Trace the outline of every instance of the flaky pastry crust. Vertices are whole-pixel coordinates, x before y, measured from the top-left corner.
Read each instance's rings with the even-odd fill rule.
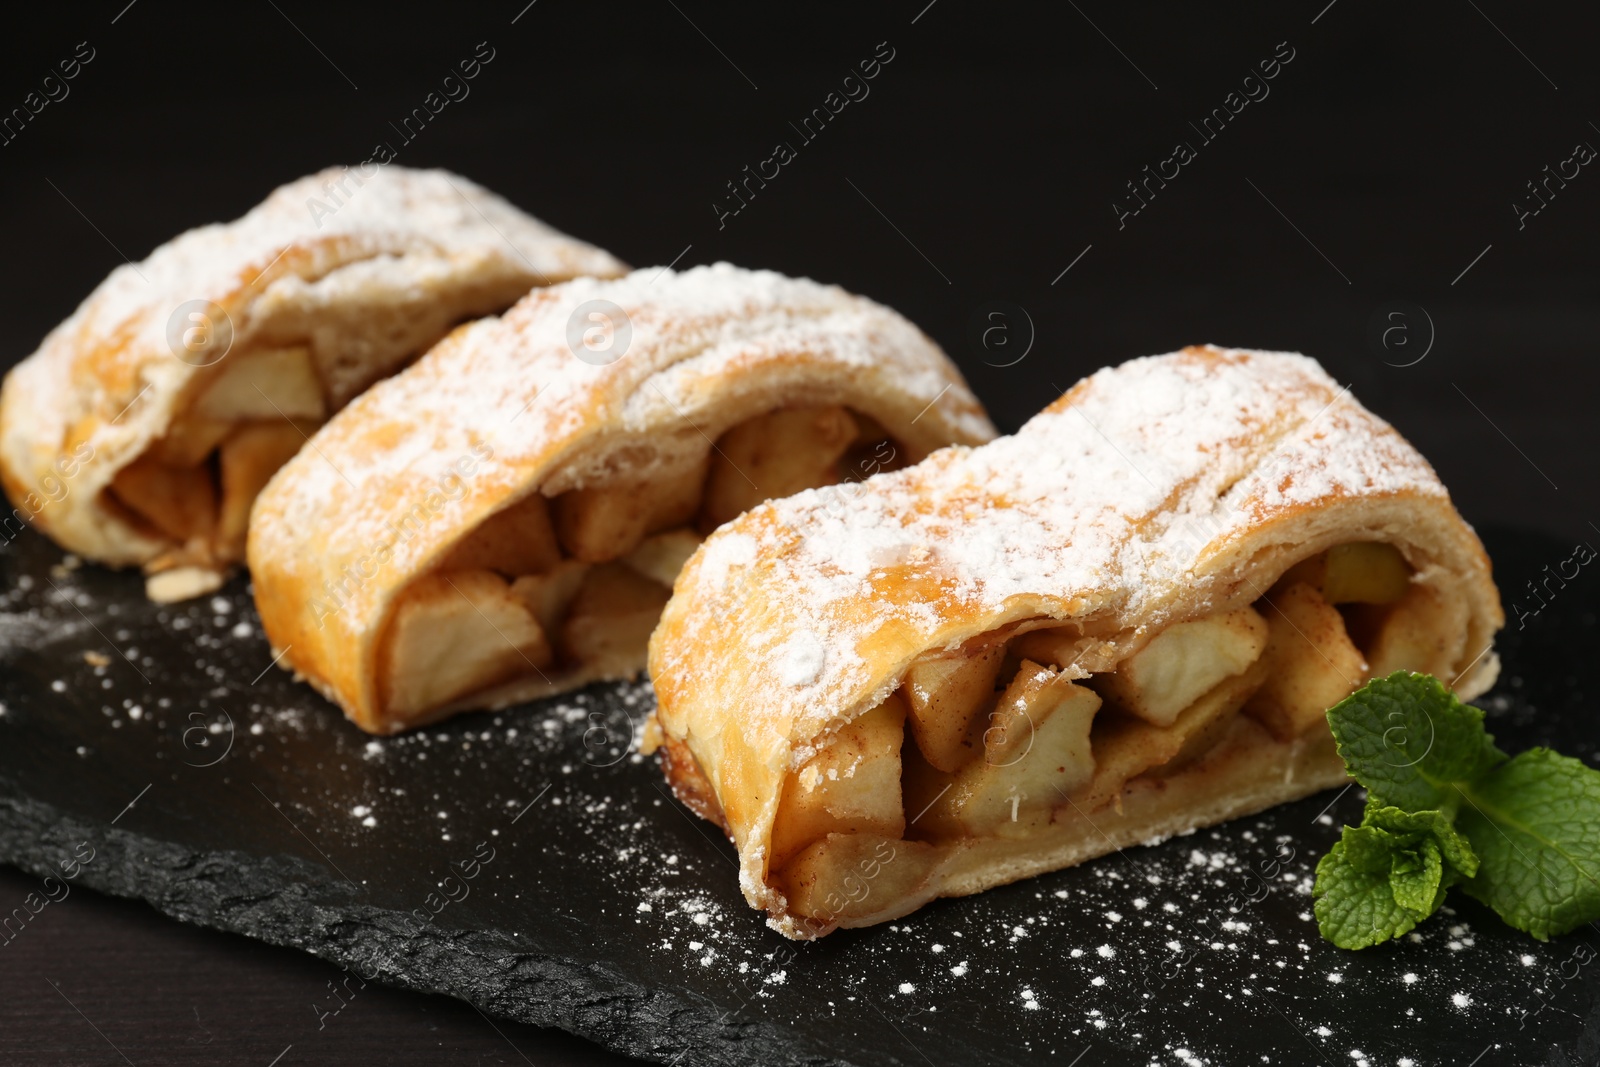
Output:
[[[1466,640],[1444,679],[1466,698],[1488,689],[1498,668],[1490,643],[1504,619],[1485,551],[1422,456],[1304,356],[1203,347],[1104,369],[1077,384],[1014,435],[978,448],[947,447],[913,468],[881,475],[855,493],[825,487],[758,507],[716,532],[687,563],[652,640],[649,667],[659,701],[653,728],[670,754],[668,778],[695,810],[719,817],[739,851],[741,891],[786,936],[805,937],[901,915],[935,897],[968,893],[1283,802],[1342,781],[1343,768],[1324,730],[1281,744],[1244,718],[1194,774],[1131,783],[1114,807],[1091,813],[1060,805],[1048,829],[1027,840],[977,839],[949,847],[916,892],[886,898],[844,922],[794,914],[768,860],[784,781],[850,723],[895,694],[914,659],[1007,629],[1070,621],[1084,634],[1081,675],[1110,669],[1171,624],[1242,608],[1259,600],[1294,563],[1342,542],[1382,541],[1399,548],[1417,581],[1464,605]]]
[[[378,677],[383,637],[401,592],[440,562],[487,518],[540,492],[548,497],[617,480],[644,481],[693,455],[706,456],[723,431],[760,413],[795,405],[841,405],[872,418],[915,459],[950,442],[982,442],[994,430],[957,370],[934,343],[894,311],[834,287],[721,264],[682,272],[653,267],[614,281],[583,279],[533,292],[501,317],[463,326],[403,373],[377,385],[332,419],[262,492],[252,519],[248,557],[263,625],[284,666],[301,674],[368,731],[391,732],[426,720],[397,721],[385,708]],[[625,670],[547,672],[433,711],[434,718],[468,706],[500,706],[642,668],[643,648]],[[592,351],[582,339],[590,328],[604,331]]]
[[[336,407],[440,338],[460,320],[505,309],[530,288],[588,274],[617,275],[627,268],[608,253],[557,232],[467,179],[441,171],[388,166],[367,175],[334,168],[281,187],[239,220],[188,230],[137,264],[121,265],[7,377],[0,398],[0,479],[15,508],[12,520],[33,522],[63,547],[95,561],[119,566],[148,564],[174,549],[172,541],[134,522],[104,497],[115,476],[155,442],[236,354],[263,345],[306,344],[321,373],[329,408]],[[232,332],[232,347],[215,363],[178,357],[170,338],[173,317],[195,301],[220,307]]]

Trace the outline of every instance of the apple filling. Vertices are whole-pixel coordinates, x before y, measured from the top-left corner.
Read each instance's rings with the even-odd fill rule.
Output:
[[[977,839],[1027,839],[1059,820],[1121,807],[1134,792],[1205,772],[1207,761],[1245,746],[1284,751],[1327,730],[1324,711],[1375,676],[1403,668],[1446,675],[1463,651],[1466,611],[1417,578],[1399,551],[1386,543],[1342,544],[1300,562],[1251,606],[1167,626],[1119,660],[1109,661],[1106,643],[1073,627],[1036,621],[978,637],[957,651],[926,654],[911,664],[898,690],[882,704],[844,726],[828,744],[787,777],[777,807],[768,858],[770,875],[797,914],[836,924],[881,913],[891,900],[914,893],[945,854]],[[863,868],[895,856],[888,875],[862,895],[849,892]]]
[[[298,345],[236,353],[198,380],[198,392],[157,441],[116,474],[107,491],[107,503],[129,523],[149,535],[171,542],[172,547],[147,564],[149,595],[158,600],[183,599],[219,587],[223,568],[243,560],[250,507],[271,476],[301,448],[308,436],[328,418],[329,405],[309,347]]]
[[[883,428],[870,418],[837,405],[778,409],[736,424],[694,460],[644,480],[587,485],[548,498],[538,491],[503,508],[465,536],[434,569],[401,592],[380,646],[379,695],[387,725],[399,729],[454,709],[514,702],[581,681],[634,675],[644,668],[647,644],[679,571],[707,532],[765,500],[890,469],[902,460]]]

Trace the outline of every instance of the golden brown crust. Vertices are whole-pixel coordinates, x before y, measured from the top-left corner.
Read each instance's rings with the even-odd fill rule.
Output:
[[[283,186],[241,219],[191,230],[157,249],[143,263],[120,266],[7,377],[0,398],[0,481],[15,507],[6,528],[31,520],[65,548],[113,566],[148,564],[174,552],[175,543],[132,518],[103,492],[119,471],[142,455],[234,357],[255,347],[308,344],[334,408],[430,344],[460,319],[501,310],[533,286],[590,273],[613,276],[627,268],[609,254],[553,230],[466,179],[446,173],[389,166],[373,171],[332,169]],[[179,359],[168,336],[176,315],[180,335],[190,303],[220,309],[233,337],[226,356]]]
[[[952,441],[977,443],[992,437],[993,429],[953,364],[914,326],[887,308],[827,285],[720,265],[681,272],[651,268],[614,281],[581,280],[534,291],[504,316],[462,327],[404,372],[374,387],[331,420],[263,492],[252,516],[248,556],[263,624],[284,665],[300,673],[368,731],[389,732],[416,724],[386,715],[377,684],[378,650],[398,596],[492,515],[529,497],[623,481],[641,482],[705,456],[723,431],[754,416],[789,406],[838,404],[873,418],[913,459]],[[474,697],[460,706],[498,705],[640,670],[643,650],[636,661],[567,674],[550,671]],[[622,353],[581,358],[575,337],[591,324],[590,311],[608,308]]]
[[[663,736],[686,743],[716,788],[741,854],[741,889],[787,935],[803,933],[771,880],[766,853],[782,782],[842,726],[881,702],[900,685],[911,660],[1032,619],[1071,623],[1082,633],[1085,662],[1116,664],[1170,624],[1233,610],[1257,601],[1291,565],[1334,544],[1378,540],[1398,546],[1418,581],[1461,605],[1467,636],[1446,680],[1466,697],[1486,690],[1497,668],[1489,643],[1504,621],[1487,556],[1421,455],[1304,357],[1203,347],[1131,362],[1081,381],[1014,436],[977,449],[946,448],[914,468],[881,477],[847,501],[825,488],[759,507],[713,534],[686,566],[651,644],[650,666]],[[1028,863],[973,869],[959,887],[935,885],[929,893],[969,892],[1019,875]],[[1284,758],[1269,739],[1254,749],[1258,762]],[[1262,787],[1261,806],[1302,794]],[[1073,863],[1094,851],[1080,842],[1059,852]],[[1219,811],[1228,799],[1196,786]],[[1177,815],[1155,825],[1187,829]]]
[[[659,748],[662,770],[676,797],[698,816],[713,823],[727,832],[727,821],[718,801],[715,790],[704,774],[698,762],[683,742],[673,739],[666,739]]]

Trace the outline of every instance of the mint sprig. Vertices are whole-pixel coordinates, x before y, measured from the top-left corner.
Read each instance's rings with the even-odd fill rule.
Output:
[[[1540,747],[1508,759],[1484,728],[1482,710],[1463,704],[1435,677],[1401,671],[1370,683],[1327,712],[1338,750],[1352,776],[1370,791],[1361,826],[1344,828],[1340,840],[1319,863],[1314,887],[1315,913],[1324,937],[1343,948],[1360,949],[1400,936],[1434,913],[1455,883],[1499,913],[1507,923],[1542,940],[1600,918],[1600,771]]]
[[[1371,682],[1329,710],[1327,716],[1340,753],[1352,775],[1374,795],[1407,812],[1454,809],[1461,802],[1457,787],[1469,783],[1506,758],[1483,727],[1483,710],[1463,704],[1437,679],[1429,675],[1398,672]]]
[[[1324,936],[1345,948],[1363,948],[1404,934],[1436,910],[1449,886],[1476,873],[1480,865],[1467,840],[1454,829],[1448,816],[1437,810],[1409,813],[1370,799],[1361,827],[1345,827],[1340,840],[1318,864],[1316,913]]]
[[[1480,858],[1480,875],[1463,886],[1469,894],[1494,909],[1506,922],[1543,940],[1600,918],[1600,773],[1579,761],[1544,748],[1534,748],[1513,758],[1473,784],[1468,795],[1471,803],[1460,811],[1458,821]]]

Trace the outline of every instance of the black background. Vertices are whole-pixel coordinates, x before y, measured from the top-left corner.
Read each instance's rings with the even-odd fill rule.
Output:
[[[0,41],[0,113],[10,112],[86,40],[95,58],[0,151],[0,365],[20,358],[116,265],[197,224],[236,217],[286,180],[393,145],[401,165],[448,167],[636,265],[728,261],[836,282],[903,311],[954,355],[1004,431],[1013,429],[1076,378],[1103,365],[1196,342],[1306,351],[1433,460],[1468,519],[1600,539],[1592,408],[1597,390],[1596,230],[1600,176],[1588,165],[1520,228],[1513,202],[1536,206],[1525,185],[1600,138],[1594,20],[1572,5],[1531,10],[1495,0],[1397,6],[1350,0],[1273,5],[980,5],[967,0],[761,10],[689,0],[602,6],[570,0],[366,8],[265,0],[222,6],[117,2],[12,13]],[[139,1064],[251,1057],[325,980],[326,964],[225,936],[177,927],[142,907],[80,894],[0,963],[0,1057],[8,1062],[121,1063],[112,1043]],[[384,992],[335,1040],[295,1048],[283,1062],[612,1062],[574,1040],[501,1023],[502,1036],[464,1004]],[[449,104],[408,144],[393,128],[482,43],[495,51],[463,100]],[[895,56],[810,144],[792,129],[883,42]],[[1190,128],[1237,90],[1263,59],[1295,56],[1210,144]],[[1121,228],[1113,204],[1182,140],[1198,155]],[[738,214],[718,221],[727,186],[783,140],[798,153]],[[1406,316],[1385,349],[1371,325],[1403,302]],[[22,876],[2,873],[0,885],[20,896]],[[1007,319],[984,319],[1001,300]]]

